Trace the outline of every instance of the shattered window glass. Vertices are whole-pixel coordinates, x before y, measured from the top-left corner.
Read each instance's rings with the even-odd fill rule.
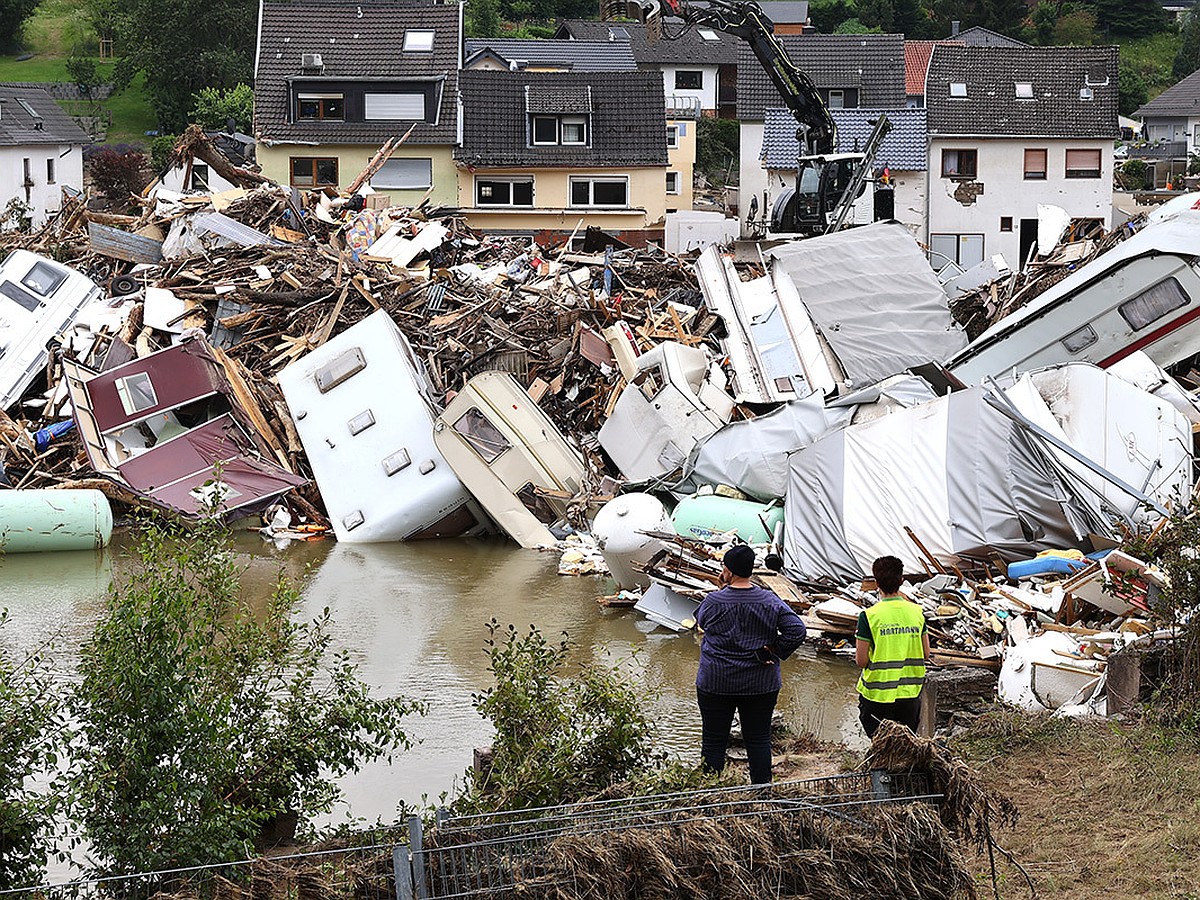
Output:
[[[472,407],[453,424],[453,428],[480,456],[489,465],[511,446],[503,435],[482,413],[478,408]]]
[[[47,263],[39,261],[31,269],[21,281],[22,285],[45,297],[50,297],[67,278],[67,272]]]
[[[1190,303],[1190,298],[1176,279],[1171,276],[1122,304],[1118,308],[1121,315],[1128,323],[1134,331],[1140,330],[1169,313]]]
[[[149,375],[145,373],[136,373],[116,380],[114,384],[126,415],[132,415],[158,405],[157,396]]]

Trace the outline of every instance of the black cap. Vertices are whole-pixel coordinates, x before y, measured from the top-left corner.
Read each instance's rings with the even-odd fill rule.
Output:
[[[743,578],[749,577],[753,573],[755,562],[755,554],[751,547],[744,545],[735,545],[724,554],[723,563],[733,575]]]

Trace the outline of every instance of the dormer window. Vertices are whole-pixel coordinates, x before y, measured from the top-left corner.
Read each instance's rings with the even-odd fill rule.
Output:
[[[435,32],[432,30],[416,30],[410,29],[405,32],[403,47],[403,52],[432,52]]]
[[[586,145],[588,141],[587,116],[545,115],[533,115],[531,124],[532,144],[536,146],[552,146],[557,145],[580,146]]]
[[[1015,85],[1015,97],[1018,99],[1034,99],[1033,88],[1032,83],[1022,82],[1017,82]]]
[[[344,94],[340,93],[298,93],[297,98],[297,119],[303,121],[344,121]]]
[[[962,98],[967,97],[967,85],[963,82],[951,82],[949,85],[949,97]]]

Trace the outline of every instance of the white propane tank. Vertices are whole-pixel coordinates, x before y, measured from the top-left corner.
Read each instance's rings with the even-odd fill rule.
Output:
[[[662,503],[654,496],[644,493],[630,493],[615,497],[598,512],[592,524],[592,533],[607,565],[619,588],[625,590],[644,590],[649,587],[649,577],[635,568],[635,563],[647,563],[664,545],[660,541],[643,533],[644,531],[673,532],[670,516]]]

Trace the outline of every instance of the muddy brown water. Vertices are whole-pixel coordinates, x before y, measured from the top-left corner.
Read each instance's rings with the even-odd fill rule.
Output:
[[[489,685],[484,647],[490,617],[523,629],[534,624],[550,637],[566,631],[578,646],[576,661],[623,659],[646,690],[662,747],[677,758],[698,759],[699,727],[693,685],[699,650],[694,638],[657,629],[632,610],[605,610],[594,603],[595,597],[612,589],[607,578],[557,576],[557,555],[531,552],[499,540],[465,540],[374,545],[309,542],[278,549],[251,533],[237,537],[237,548],[246,570],[242,585],[252,598],[266,598],[280,569],[303,583],[303,613],[316,616],[327,605],[333,613],[335,645],[350,650],[365,680],[381,693],[401,693],[428,702],[428,715],[409,721],[409,736],[420,742],[388,763],[371,764],[343,781],[345,801],[328,821],[393,819],[401,802],[435,801],[471,763],[473,748],[489,743],[489,728],[471,706],[471,694]],[[0,559],[1,604],[11,615],[0,636],[9,649],[22,650],[53,637],[56,677],[70,679],[77,650],[96,620],[113,573],[129,576],[132,564],[125,552],[128,536],[119,532],[105,553],[22,554]],[[780,708],[791,722],[829,740],[861,743],[853,700],[854,671],[843,661],[820,659],[806,648],[785,664]]]

